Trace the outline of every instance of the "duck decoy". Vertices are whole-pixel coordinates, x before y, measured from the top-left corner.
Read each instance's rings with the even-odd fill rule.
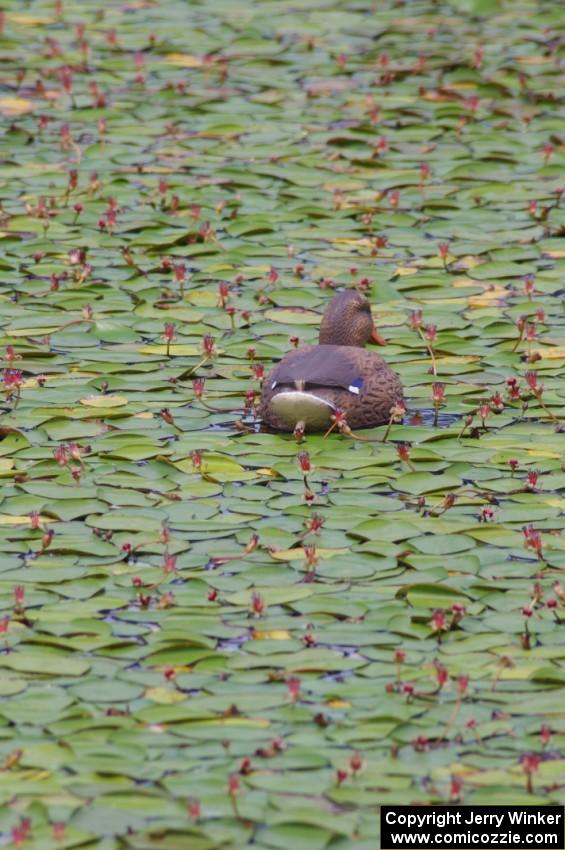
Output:
[[[318,345],[307,345],[287,353],[265,378],[259,410],[259,414],[265,424],[275,430],[292,432],[298,426],[310,431],[326,429],[332,424],[332,417],[338,409],[343,413],[350,428],[368,428],[389,422],[392,407],[403,400],[403,389],[400,379],[381,356],[364,348],[369,341],[382,345],[387,344],[374,325],[369,300],[357,290],[346,290],[336,295],[327,306],[321,321]]]

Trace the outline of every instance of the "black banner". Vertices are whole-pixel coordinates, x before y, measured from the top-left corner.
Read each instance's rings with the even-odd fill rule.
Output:
[[[381,850],[405,850],[417,847],[433,850],[480,850],[532,848],[539,850],[565,850],[564,808],[560,806],[479,806],[452,805],[448,806],[381,806]]]

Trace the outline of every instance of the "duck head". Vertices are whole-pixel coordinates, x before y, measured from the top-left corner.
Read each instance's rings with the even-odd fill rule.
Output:
[[[330,302],[324,312],[320,328],[319,343],[324,344],[342,345],[358,347],[364,347],[370,341],[380,345],[386,345],[386,342],[380,334],[374,324],[368,299],[361,293],[355,290],[347,290],[336,295]]]

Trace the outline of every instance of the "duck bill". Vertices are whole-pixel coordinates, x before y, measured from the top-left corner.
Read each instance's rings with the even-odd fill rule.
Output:
[[[385,339],[381,335],[374,325],[369,339],[374,343],[381,346],[385,346],[387,343]]]

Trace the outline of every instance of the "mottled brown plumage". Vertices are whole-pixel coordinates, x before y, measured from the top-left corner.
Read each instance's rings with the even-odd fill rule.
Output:
[[[389,421],[391,407],[402,400],[402,386],[399,378],[382,357],[364,347],[369,340],[384,344],[374,325],[368,300],[360,292],[349,290],[335,296],[325,309],[320,328],[320,344],[304,346],[287,354],[265,379],[259,413],[265,423],[276,430],[292,431],[298,422],[304,422],[307,430],[320,430],[331,425],[331,417],[336,409],[344,413],[349,426],[355,429],[375,426]]]

